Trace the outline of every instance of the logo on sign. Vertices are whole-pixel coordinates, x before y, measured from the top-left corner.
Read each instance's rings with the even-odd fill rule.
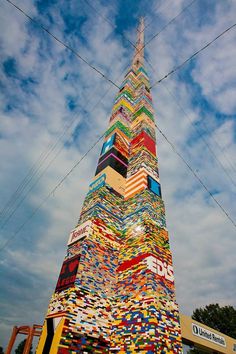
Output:
[[[73,230],[71,232],[69,238],[68,245],[69,245],[81,239],[82,238],[86,237],[90,234],[89,233],[91,226],[92,222],[91,221],[87,221],[79,226]]]
[[[198,326],[194,325],[192,327],[193,334],[198,335],[199,331],[198,330]]]
[[[226,342],[224,337],[219,335],[204,328],[194,323],[192,323],[192,332],[194,335],[206,340],[207,340],[213,343],[221,346],[226,347]]]
[[[171,281],[172,282],[174,281],[173,268],[170,264],[169,266],[166,262],[163,262],[157,258],[153,256],[148,256],[146,259],[148,269],[162,277],[163,277],[167,280]]]

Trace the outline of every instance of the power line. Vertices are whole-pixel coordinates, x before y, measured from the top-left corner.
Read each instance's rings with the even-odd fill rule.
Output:
[[[94,11],[106,22],[112,26],[115,30],[121,34],[124,39],[128,42],[135,48],[136,48],[136,47],[121,31],[117,29],[117,28],[108,18],[104,16],[87,0],[83,0],[89,7],[93,9],[93,11]]]
[[[164,77],[156,82],[152,87],[156,85],[157,83],[162,81],[185,64],[186,62],[190,60],[201,51],[205,49],[217,39],[220,37],[236,25],[236,24],[227,29],[213,40],[189,58],[183,63],[174,69]],[[71,48],[59,40],[53,35],[45,28],[40,24],[25,13],[24,12],[24,11],[19,8],[9,0],[5,0],[8,1],[10,3],[20,11],[27,17],[38,25],[60,43],[66,47],[67,49],[72,50],[72,52],[78,56],[76,52]],[[100,73],[104,78],[115,86],[119,88],[114,82],[107,78],[101,73]],[[19,228],[16,232],[18,233],[20,231]],[[52,193],[52,195],[55,191],[55,188]],[[60,186],[56,186],[56,190],[58,187]],[[23,228],[25,224],[26,223],[24,223]],[[89,152],[91,150],[90,148]],[[83,159],[85,157],[84,155]],[[90,66],[88,63],[87,64]],[[101,137],[102,138],[104,135]],[[47,198],[48,199],[49,195]],[[34,211],[34,213],[33,216],[35,213]]]
[[[99,12],[96,7],[95,7],[87,0],[83,0],[84,2],[106,22],[112,26],[117,32],[121,34],[121,35],[125,40],[131,44],[131,46],[137,49],[134,43],[124,35],[124,33],[118,29],[116,25],[114,25],[112,21],[111,21],[106,17]],[[153,20],[148,24],[148,25],[144,27],[144,29],[140,32],[142,33],[150,24]],[[156,8],[158,8],[163,4],[161,4]],[[139,29],[138,30],[140,33]],[[193,0],[195,1],[197,0]]]
[[[162,32],[171,24],[188,9],[196,0],[194,0],[190,3],[181,11],[173,18],[157,33],[147,42],[149,43],[144,44],[144,45],[139,51],[138,49],[138,53],[148,44]],[[85,3],[96,12],[98,16],[99,16],[105,21],[111,25],[114,29],[117,29],[115,25],[106,17],[101,14],[88,0],[84,0]],[[135,49],[137,49],[135,44],[131,41],[120,31],[118,31],[126,41],[130,43]],[[144,27],[144,30],[152,22],[152,20],[148,25]],[[129,66],[128,64],[125,70],[127,70]],[[158,8],[163,5],[161,4],[159,4],[161,5],[156,8]],[[147,58],[144,59],[148,62]],[[151,65],[150,62],[149,65]]]
[[[222,147],[214,137],[213,134],[211,137],[215,144],[221,152],[225,159],[226,160],[233,171],[236,172],[236,169],[234,165],[230,160]],[[201,122],[204,126],[204,128],[210,136],[211,133],[207,127],[204,121],[202,120]]]
[[[51,164],[59,154],[62,149],[60,149],[60,150],[47,166],[45,168],[36,181],[27,192],[15,207],[12,211],[11,210],[12,207],[16,201],[20,198],[22,193],[22,188],[24,192],[24,190],[35,175],[45,160],[50,154],[50,150],[45,157],[42,162],[38,167],[36,171],[35,172],[34,167],[31,168],[29,172],[29,176],[27,175],[22,182],[22,185],[20,185],[10,198],[0,213],[0,215],[5,213],[6,214],[11,211],[12,212],[11,213],[7,218],[3,224],[1,228],[2,229],[7,223],[10,219],[15,213],[16,211],[26,198],[26,197],[33,188],[38,182],[50,166]],[[20,11],[28,18],[34,22],[36,21],[33,19],[21,9],[19,8],[10,1],[6,0],[14,6]],[[109,23],[114,27],[115,27],[112,23],[99,13],[97,11],[88,1],[84,0],[90,6],[105,20]],[[135,47],[135,45],[130,41],[122,34],[123,37],[127,40]],[[58,144],[58,140],[57,142],[52,149],[52,152]],[[101,102],[101,98],[97,104],[96,104],[92,110]],[[105,94],[102,98],[104,98],[110,89],[108,89]],[[48,30],[46,28],[46,32],[50,34]],[[41,24],[37,23],[41,28]],[[122,71],[122,72],[121,76],[123,73],[126,69]],[[56,39],[54,35],[52,37]],[[64,132],[62,136],[66,133]],[[31,173],[32,169],[33,171],[31,175]],[[119,86],[115,86],[118,87],[119,89]]]
[[[53,38],[60,44],[72,52],[75,56],[81,60],[87,65],[101,76],[110,83],[119,89],[119,87],[114,81],[109,78],[102,72],[94,66],[92,65],[84,58],[73,48],[72,47],[61,40],[50,31],[44,26],[39,22],[33,18],[22,9],[15,4],[10,0],[4,0],[6,1],[16,8],[19,11],[32,22],[38,26],[44,31],[50,35]]]
[[[96,12],[103,20],[109,24],[115,29],[116,29],[116,26],[106,17],[101,14],[88,0],[83,0],[86,4]]]
[[[8,215],[7,219],[4,221],[0,229],[1,230],[8,222],[26,198],[27,196],[37,184],[42,177],[63,149],[63,145],[60,149],[47,165],[39,175],[36,180],[30,188],[26,193],[15,206],[13,210],[11,212],[12,205],[8,207],[6,211],[5,212],[6,215],[7,211],[11,211],[10,215]],[[44,162],[55,148],[72,125],[76,120],[77,119],[73,119],[69,126],[57,140],[55,144],[54,143],[53,148],[51,151],[49,150],[46,156],[43,160],[41,164],[37,168],[30,177],[27,182],[24,186],[23,191],[34,177],[36,177],[38,172],[39,172],[40,168]],[[111,88],[111,85],[106,91],[100,98],[92,108],[90,112],[90,114],[94,111],[96,107],[100,104]],[[15,198],[14,202],[18,199],[22,196],[19,193],[17,198]],[[13,199],[14,195],[15,191],[9,201],[9,202]],[[124,73],[122,72],[121,76]]]
[[[176,98],[172,92],[166,87],[162,81],[162,83],[167,91],[172,97],[175,101],[178,106],[184,114],[188,119],[192,125],[195,129],[199,137],[200,137],[207,147],[218,164],[222,169],[233,185],[236,187],[236,183],[235,182],[228,171],[226,169],[222,163],[218,158],[214,151],[211,147],[207,140],[201,133],[199,129],[196,125],[195,126],[187,113],[180,103]],[[155,74],[156,72],[156,71],[152,64],[148,61],[147,61],[150,66],[154,72]]]
[[[142,48],[143,49],[154,39],[171,24],[180,16],[191,6],[192,6],[195,1],[196,3],[196,0],[193,0],[185,7],[173,18],[158,32],[146,42]]]
[[[157,84],[161,82],[167,78],[171,75],[175,73],[177,70],[181,69],[184,65],[190,61],[200,53],[203,51],[212,44],[218,39],[222,36],[228,32],[236,26],[236,23],[227,28],[212,40],[189,57],[183,62],[179,65],[175,67],[163,77],[155,82],[151,87],[152,88],[156,86]]]
[[[44,163],[57,147],[62,140],[64,136],[66,136],[69,130],[76,121],[78,117],[76,114],[69,124],[65,124],[61,134],[51,146],[42,153],[32,166],[17,188],[12,194],[2,209],[0,213],[1,218],[3,223],[0,229],[1,229],[6,225],[9,220],[14,214],[29,193],[38,182],[48,169],[52,163],[60,153],[62,151],[63,147],[56,153],[56,155],[43,170],[40,174],[37,179],[31,187],[22,198],[21,198],[24,191],[30,183],[37,175]],[[94,110],[101,102],[110,90],[111,86],[104,94],[103,94],[95,105],[94,104],[90,112],[91,114]],[[20,200],[18,204],[14,206],[19,198]],[[9,212],[12,213],[7,217],[7,215]],[[4,217],[8,218],[4,222]],[[88,99],[87,104],[90,103]],[[13,207],[15,208],[12,210]]]
[[[15,213],[16,211],[20,206],[26,198],[28,194],[32,191],[33,188],[38,182],[42,177],[47,170],[63,149],[63,145],[62,147],[56,154],[53,158],[38,177],[37,179],[31,187],[19,202],[15,207],[14,209],[5,221],[2,226],[1,229],[4,227]],[[100,98],[96,104],[95,104],[90,112],[91,113],[93,112],[95,108],[99,105],[110,90],[112,86],[110,86],[106,91]],[[60,138],[59,136],[59,138],[53,146],[57,146],[58,142],[60,142],[61,138],[66,134],[66,131],[65,130]],[[124,69],[117,79],[120,79],[118,78],[125,73],[123,72],[127,69]],[[35,173],[34,174],[26,184],[27,187],[27,185],[33,177],[34,177]],[[51,152],[49,151],[46,156],[46,159],[50,154]],[[73,124],[75,120],[74,119],[69,127]],[[36,176],[38,171],[36,169]]]
[[[5,243],[5,244],[0,247],[0,252],[5,249],[7,245],[11,242],[24,227],[33,217],[41,208],[46,202],[56,191],[64,182],[68,177],[75,169],[85,158],[90,152],[100,141],[104,136],[105,134],[104,132],[97,140],[72,168],[66,173],[66,174],[59,182],[48,194],[42,201],[33,211],[30,215],[25,221],[13,234]]]
[[[211,147],[207,140],[201,133],[199,129],[196,125],[194,125],[188,114],[185,111],[178,101],[175,98],[176,103],[188,119],[192,125],[195,129],[198,135],[202,140],[205,144],[220,167],[221,167],[225,174],[234,186],[236,187],[236,183],[235,182],[220,160],[217,156],[213,149]],[[172,93],[166,88],[172,97],[174,97]]]
[[[202,135],[199,130],[195,125],[196,131],[197,129],[198,134],[205,143],[212,154],[224,171],[225,173],[236,188],[236,185],[230,174],[228,172],[224,167],[220,160],[219,160],[214,152],[211,147],[206,140]],[[197,0],[194,0],[186,6],[183,10],[172,19],[157,33],[143,46],[143,48],[146,46],[155,38],[165,29],[179,17],[185,11],[189,9],[189,7]],[[183,108],[168,89],[165,85],[164,86],[169,93],[173,97],[180,108],[190,121],[192,123],[191,119],[189,117]],[[225,155],[219,144],[215,141],[215,142],[233,169],[235,171],[234,167]],[[146,60],[147,62],[150,66],[155,73],[156,71],[153,66],[147,58]],[[152,21],[150,21],[150,22],[145,28],[149,26]],[[205,128],[206,128],[205,122],[204,124]],[[158,9],[161,6],[159,5]]]
[[[21,195],[19,195],[17,199],[21,199],[16,203],[15,207],[13,202],[13,205],[9,209],[10,213],[2,224],[0,228],[0,230],[2,230],[15,213],[22,204],[26,198],[33,189],[38,183],[43,176],[61,152],[63,150],[64,146],[62,145],[61,147],[54,156],[45,167],[40,174],[37,173],[40,172],[40,167],[41,167],[43,163],[37,168],[31,176],[29,180],[26,184]],[[33,180],[33,183],[23,196],[22,194],[28,185],[29,185],[32,180]],[[47,158],[51,153],[54,149],[50,152],[50,150],[47,155],[45,161]],[[56,146],[60,141],[60,137],[55,145]],[[36,180],[33,179],[37,177]]]
[[[173,143],[170,142],[170,141],[157,125],[155,124],[156,127],[160,133],[170,145],[175,153],[177,154],[190,170],[198,180],[211,197],[229,219],[236,228],[236,224],[226,211],[217,200],[214,196],[208,189],[201,179],[187,162],[180,154],[176,149]],[[207,146],[210,151],[223,169],[234,185],[235,185],[235,183],[215,154],[206,140],[200,133],[198,129],[194,126],[201,137]],[[180,108],[190,121],[192,124],[192,122],[187,114],[183,108],[171,93],[166,86],[164,86],[172,97],[173,97]],[[156,71],[150,62],[147,59],[147,61],[154,72],[156,72]]]
[[[236,187],[236,183],[235,182],[229,173],[225,168],[224,166],[218,158],[215,153],[211,147],[208,143],[204,136],[203,137],[199,130],[196,126],[194,126],[197,132],[201,139],[202,139],[217,162],[221,167],[234,186]],[[169,25],[186,10],[197,0],[194,0],[189,4],[176,16],[165,26],[164,25],[163,29],[154,36],[153,36],[151,40],[144,45],[143,48],[153,39],[158,36],[161,32],[163,30]],[[179,107],[187,117],[190,121],[192,123],[191,119],[189,117],[183,108],[179,103],[175,97],[173,95],[168,89],[165,85],[164,86],[168,92],[175,100]],[[153,71],[153,72],[157,73],[155,69],[148,59],[146,57],[146,60],[149,65]]]
[[[25,221],[16,231],[5,243],[0,249],[0,251],[4,250],[6,247],[17,235],[41,208],[46,202],[56,191],[64,182],[67,178],[74,170],[84,159],[94,147],[98,144],[100,140],[104,137],[105,133],[104,134],[99,137],[99,138],[82,157],[68,172],[60,181],[43,200],[34,210],[29,217]],[[188,163],[183,157],[176,149],[174,145],[166,136],[156,124],[155,123],[156,128],[172,148],[175,153],[176,153],[189,169],[195,177],[203,187],[218,206],[235,227],[236,227],[236,224],[226,211],[209,190],[200,178]]]
[[[84,62],[103,77],[105,79],[117,88],[120,89],[120,87],[99,70],[90,64],[82,57],[71,47],[63,42],[50,32],[50,31],[37,21],[31,17],[25,12],[20,8],[9,0],[5,0],[17,9],[22,13],[30,20],[36,24],[40,27],[59,43],[72,52],[80,59]],[[151,89],[152,88],[167,78],[181,68],[188,62],[208,47],[227,32],[231,30],[232,28],[236,26],[236,23],[235,23],[221,33],[211,41],[188,58],[182,63],[174,68],[168,73],[163,77],[155,82],[150,88]],[[157,36],[159,33],[155,35]],[[195,1],[197,0],[192,0]]]
[[[47,153],[46,157],[42,158],[40,155],[40,157],[36,163],[37,167],[36,171],[33,166],[28,173],[16,190],[12,195],[0,212],[0,217],[1,215],[3,219],[5,214],[11,210],[12,204],[16,203],[17,199],[19,199],[20,196],[29,183],[40,168],[43,163],[51,153],[49,149],[49,152],[45,152]],[[92,5],[90,3],[88,0],[84,0],[101,18],[110,24],[114,28],[116,28],[111,21],[99,13],[97,9]],[[31,20],[35,22],[35,20],[33,19],[21,9],[10,1],[6,0],[14,6],[26,16]],[[136,46],[122,33],[121,33],[123,37],[124,38],[134,47],[136,48]],[[58,143],[58,140],[57,143],[51,149],[52,152],[56,147]],[[11,214],[12,215],[13,215],[17,208],[17,206]],[[69,126],[67,130],[71,127]],[[64,132],[62,136],[66,133]],[[40,25],[39,23],[40,27],[43,27]],[[21,202],[17,204],[21,204]],[[6,223],[5,221],[4,226]],[[48,34],[48,29],[47,32]]]
[[[72,120],[72,121],[69,125],[65,125],[65,129],[63,129],[63,133],[60,135],[55,143],[48,146],[50,147],[43,151],[39,157],[30,168],[25,176],[14,192],[12,194],[1,210],[0,215],[1,219],[4,219],[5,215],[9,212],[16,201],[20,198],[22,193],[23,193],[27,186],[31,181],[37,174],[44,162],[56,148],[58,144],[66,133],[70,128],[74,122],[74,120]]]
[[[161,1],[158,5],[157,3],[158,6],[155,6],[153,10],[152,8],[152,13],[154,13],[154,12],[159,10],[162,6],[164,3],[164,2]],[[155,17],[153,17],[145,26],[143,31],[144,31],[150,26],[153,21],[154,21]],[[168,5],[169,5],[167,0],[165,3],[165,4],[164,8]]]
[[[22,192],[27,186],[34,177],[47,158],[56,147],[60,141],[61,139],[66,133],[72,125],[74,121],[72,121],[66,129],[66,131],[64,130],[62,135],[57,141],[49,150],[48,152],[46,149],[45,153],[42,153],[39,158],[31,168],[27,174],[17,188],[13,193],[0,212],[0,215],[3,219],[9,211],[10,212],[12,207],[21,196]],[[26,194],[23,198],[17,205],[11,214],[4,223],[3,227],[11,217],[22,203],[29,191]],[[7,0],[7,1],[15,7],[20,11],[28,18],[32,21],[36,23],[37,22],[33,19],[21,9],[18,6]],[[48,165],[40,175],[36,182],[33,186],[35,186],[44,173],[48,168],[49,167]],[[42,25],[38,23],[36,24],[43,28],[46,32],[50,34],[49,31],[41,26]],[[105,97],[109,90],[109,88],[102,97],[103,98]],[[98,103],[94,106],[94,108],[101,102],[101,98]],[[57,40],[54,35],[53,34],[53,38]],[[36,170],[35,166],[37,166]],[[32,189],[31,187],[30,192]]]
[[[209,190],[202,180],[201,179],[189,164],[184,158],[177,150],[175,147],[175,146],[166,136],[159,127],[155,124],[156,127],[159,132],[171,147],[172,149],[184,163],[188,168],[194,176],[206,191],[228,219],[234,226],[236,229],[236,223],[231,217],[228,213],[223,207],[218,200],[214,197],[213,193],[209,191]]]
[[[191,6],[197,1],[195,0],[193,0],[185,7],[173,18],[157,33],[147,42],[146,42],[142,48],[142,49],[146,46],[163,31],[188,9]],[[235,182],[233,180],[229,174],[226,170],[223,165],[219,160],[214,152],[204,137],[202,136],[196,126],[197,132],[198,132],[200,137],[201,137],[216,160],[220,165],[233,184],[236,186]],[[115,27],[108,19],[103,16],[90,4],[88,0],[84,0],[98,15],[110,24],[115,28]],[[179,106],[186,116],[189,118],[188,116],[182,107],[179,104]],[[146,58],[146,60],[152,67],[155,70],[149,61]],[[133,43],[128,40],[132,45],[136,48],[136,47]],[[127,40],[127,38],[122,34],[125,39]],[[216,39],[220,37],[218,35],[218,37]]]
[[[234,27],[236,26],[236,23],[226,29],[211,41],[207,43],[204,47],[201,48],[193,54],[182,63],[174,68],[168,73],[160,79],[155,82],[154,83],[150,88],[151,89],[157,85],[159,83],[160,83],[178,70],[182,68],[185,64],[191,60],[201,52],[211,45],[212,44],[218,39],[229,31]],[[197,0],[193,0],[182,10],[173,18],[157,33],[146,43],[144,45],[139,51],[139,52],[145,47],[155,38],[163,31],[181,15],[185,12],[184,11],[188,10],[191,5],[192,7],[193,3]],[[131,42],[131,43],[136,49],[136,46]],[[83,0],[86,1],[88,4],[88,0]],[[127,39],[124,35],[122,36]],[[96,11],[94,7],[92,8]],[[98,12],[97,13],[101,16]],[[8,1],[10,0],[5,0]]]

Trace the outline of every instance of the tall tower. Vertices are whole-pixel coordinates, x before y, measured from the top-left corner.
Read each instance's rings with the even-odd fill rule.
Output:
[[[51,299],[36,354],[102,353],[182,353],[178,307],[176,303],[172,261],[165,219],[165,211],[161,193],[156,152],[156,142],[152,100],[149,80],[144,67],[144,20],[141,18],[138,30],[136,47],[132,65],[125,77],[115,101],[94,178],[85,199],[77,226],[69,235],[67,251],[54,292]]]

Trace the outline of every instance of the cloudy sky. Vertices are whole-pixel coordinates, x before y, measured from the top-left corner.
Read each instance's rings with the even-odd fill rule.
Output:
[[[0,285],[0,345],[5,347],[13,325],[18,324],[42,323],[49,299],[54,288],[64,255],[69,232],[76,224],[82,203],[95,170],[102,142],[96,146],[57,190],[46,200],[45,198],[106,129],[113,102],[117,89],[32,22],[5,0],[1,0],[0,23],[1,78],[0,139],[1,168],[0,173],[0,198],[1,202],[0,221]],[[182,0],[118,0],[108,2],[104,0],[58,0],[52,1],[15,0],[15,3],[59,38],[71,46],[90,63],[119,85],[132,57],[136,28],[139,15],[145,16],[146,32],[146,41],[161,31],[145,48],[146,66],[152,84],[235,22],[236,0],[195,0],[185,11],[181,12],[192,1]],[[236,29],[232,30],[173,75],[152,89],[157,123],[231,218],[236,221],[235,197],[236,193],[236,127],[235,123],[236,101]],[[161,135],[157,132],[160,173],[175,270],[177,300],[183,313],[190,315],[195,308],[211,303],[235,305],[235,268],[236,228],[203,188]],[[164,28],[178,14],[177,18]]]

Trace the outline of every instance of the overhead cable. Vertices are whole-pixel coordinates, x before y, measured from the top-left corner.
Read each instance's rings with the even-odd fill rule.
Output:
[[[105,133],[104,134],[99,137],[99,138],[82,157],[69,171],[51,191],[33,211],[30,215],[20,227],[13,234],[5,243],[1,248],[0,246],[0,251],[4,250],[7,246],[20,232],[24,227],[33,217],[41,208],[46,202],[56,191],[64,182],[68,177],[74,170],[83,160],[89,153],[99,142],[103,137],[104,137]],[[207,192],[221,210],[234,226],[235,227],[236,227],[236,223],[234,221],[220,203],[209,190],[200,178],[185,159],[183,157],[176,149],[174,145],[166,136],[159,127],[155,124],[156,127],[160,134],[161,134],[171,147],[173,151],[177,154],[184,163]]]
[[[22,9],[11,1],[12,0],[5,0],[13,6],[25,16],[32,22],[38,26],[44,31],[50,35],[53,38],[60,44],[66,48],[66,49],[70,50],[73,54],[87,65],[101,76],[113,85],[119,89],[119,86],[112,80],[108,77],[102,72],[94,66],[91,64],[83,57],[73,48],[72,47],[61,40],[56,36],[48,29],[43,25],[35,19],[33,18]]]
[[[149,43],[158,36],[162,32],[171,24],[180,16],[191,6],[197,1],[195,0],[193,0],[185,7],[173,18],[164,26],[163,26],[161,30],[154,35],[145,43],[141,49],[141,50],[145,48],[148,44],[151,44]]]
[[[216,40],[235,26],[236,24],[234,24],[219,35],[213,40],[206,45],[187,59],[180,65],[175,68],[161,79],[154,83],[153,88],[157,83],[161,82],[169,76],[179,69],[186,63],[199,53],[205,49]],[[58,39],[40,24],[25,13],[19,8],[9,0],[5,0],[10,3],[20,11],[27,17],[32,21],[38,24],[42,28],[56,40],[58,41]],[[118,88],[120,88],[113,81],[108,78],[103,74],[99,72],[104,78]],[[72,50],[73,53],[77,55],[77,53],[71,48],[59,40],[59,43],[60,43],[66,47],[67,49]],[[37,207],[37,211],[42,205],[42,203],[38,209]],[[21,229],[19,231],[19,228],[16,232],[18,233]],[[52,193],[52,195],[55,191],[55,188]],[[56,190],[58,187],[60,186],[56,186]],[[25,224],[26,223],[21,227],[23,228]],[[46,198],[48,199],[50,195]],[[104,135],[99,139],[100,140]],[[91,65],[87,63],[89,66]],[[35,212],[33,212],[34,216]],[[232,223],[232,219],[230,219],[231,221]]]
[[[162,6],[164,2],[160,1],[159,5],[158,3],[157,5],[159,6],[155,6],[151,11],[153,13],[157,12],[161,7],[162,9]],[[145,26],[143,30],[142,32],[141,30],[141,33],[147,29],[152,23],[154,21],[155,17],[153,15],[153,17]],[[165,4],[164,8],[169,5],[167,0],[165,3]],[[146,18],[145,21],[146,23]],[[169,0],[171,1],[173,0]]]
[[[221,152],[231,169],[236,173],[236,169],[230,158],[229,158],[225,152],[225,150],[223,148],[215,138],[213,134],[211,137],[211,139],[212,139],[214,143],[218,148]],[[212,134],[209,130],[205,122],[204,121],[203,119],[201,122],[208,134],[210,135]]]
[[[155,82],[154,83],[151,87],[152,88],[156,86],[157,84],[161,82],[180,69],[187,63],[190,61],[200,53],[210,46],[212,44],[218,39],[224,35],[236,26],[236,23],[227,28],[213,39],[189,57],[183,62],[179,65],[173,68],[173,69],[160,79]]]
[[[5,0],[16,8],[28,18],[39,26],[53,38],[66,48],[68,49],[75,54],[75,55],[89,66],[98,73],[105,79],[118,89],[120,89],[120,87],[99,70],[90,64],[82,57],[71,47],[63,42],[51,33],[50,31],[37,21],[31,17],[19,7],[9,0]],[[152,88],[167,78],[181,68],[188,62],[208,47],[218,39],[229,31],[236,26],[236,23],[229,27],[221,33],[211,41],[188,58],[182,63],[174,68],[164,76],[160,79],[155,82],[150,88]]]
[[[49,151],[46,151],[46,156],[41,160],[39,165],[37,160],[21,183],[16,190],[12,195],[1,212],[2,214],[2,224],[0,230],[4,228],[5,226],[15,213],[22,204],[26,198],[49,168],[61,152],[64,146],[62,146],[56,154],[49,162],[44,168],[40,174],[38,175],[41,167],[45,161],[51,154],[55,149],[62,139],[66,134],[71,126],[76,122],[77,115],[66,128],[63,132]],[[103,100],[110,90],[112,86],[110,86],[95,104],[91,109],[90,113],[92,113],[95,109]],[[24,190],[33,179],[33,183],[30,188],[22,197]],[[37,169],[33,167],[37,165]],[[35,176],[38,179],[34,180]],[[10,211],[10,213],[7,217],[7,215]],[[4,217],[6,219],[4,222]],[[124,73],[122,72],[121,76]]]
[[[172,149],[175,153],[183,162],[202,186],[217,205],[228,219],[233,225],[236,229],[236,223],[231,217],[221,204],[214,196],[212,192],[210,191],[202,180],[185,159],[177,150],[175,147],[175,145],[171,142],[157,125],[156,123],[155,125],[156,127],[159,132],[171,147]]]
[[[236,187],[236,184],[234,180],[231,175],[224,166],[210,145],[207,140],[201,133],[198,127],[194,124],[193,123],[191,119],[175,96],[174,95],[164,84],[164,82],[162,82],[162,83],[167,91],[172,97],[175,101],[178,106],[184,114],[188,119],[196,131],[198,135],[205,144],[212,155],[218,164],[234,186]],[[147,62],[155,74],[156,73],[157,73],[156,69],[153,66],[150,62],[150,61],[147,60]]]
[[[17,235],[41,208],[51,196],[55,195],[54,194],[57,190],[64,182],[68,177],[80,164],[90,152],[100,141],[103,137],[104,137],[105,133],[99,137],[96,141],[87,151],[79,160],[66,174],[58,183],[47,195],[42,201],[33,211],[30,215],[20,227],[14,232],[12,236],[8,238],[6,242],[0,247],[0,252],[6,248],[7,246]]]
[[[62,147],[53,158],[40,174],[37,179],[31,187],[15,207],[14,209],[5,221],[1,228],[2,229],[7,223],[15,213],[16,211],[20,206],[26,198],[27,196],[32,190],[35,185],[37,185],[38,182],[50,166],[60,153],[63,147]],[[106,91],[100,98],[97,103],[93,106],[92,111],[97,107],[99,103],[101,103],[105,96],[107,95],[111,88],[111,85]],[[59,136],[59,138],[53,146],[56,146],[61,138]],[[119,76],[119,77],[123,75],[126,69],[124,69],[120,75]],[[21,229],[19,230],[16,231],[18,234],[20,231],[24,226],[19,228]],[[90,152],[97,143],[95,143],[95,145],[87,152]],[[50,150],[47,154],[48,157],[50,154]],[[65,133],[67,132],[63,131],[63,135],[61,136],[65,135]],[[37,160],[36,162],[32,167],[37,164]],[[32,218],[35,213],[35,211],[34,211],[32,216]],[[85,156],[79,162],[83,161],[82,160],[86,155],[85,153]],[[31,168],[29,172],[29,174],[32,169],[33,168]],[[25,179],[22,181],[24,184]],[[103,133],[103,135],[101,138],[105,135]],[[52,194],[56,191],[54,190]],[[0,250],[1,252],[1,247]]]
[[[194,0],[189,4],[173,18],[151,39],[148,43],[149,43],[155,38],[162,32],[171,24],[189,8],[196,0]],[[84,0],[85,3],[92,8],[94,12],[96,12],[98,16],[99,16],[105,21],[110,24],[113,28],[117,30],[117,27],[106,17],[101,14],[88,0]],[[126,37],[123,33],[124,32],[119,31],[119,32],[125,40],[131,44],[135,49],[137,49],[135,44]],[[137,54],[141,53],[139,52],[148,44],[144,44],[144,46],[140,49],[138,50]],[[127,65],[126,69],[124,70],[127,70],[130,65]],[[148,62],[147,58],[144,59]],[[162,4],[159,4],[161,5],[157,7],[159,8]],[[145,28],[148,26],[145,26],[144,29],[145,31]],[[150,62],[149,65],[151,65]],[[150,24],[152,21],[149,23]]]
[[[121,34],[124,39],[128,42],[135,48],[137,47],[131,42],[133,41],[131,41],[119,30],[117,28],[108,18],[104,16],[87,0],[83,0],[89,7],[93,9],[93,11],[94,11],[105,21],[112,26],[115,30]]]
[[[21,196],[24,191],[28,185],[37,174],[41,167],[53,151],[54,151],[61,140],[66,133],[71,127],[74,122],[74,120],[72,120],[69,125],[65,125],[65,129],[63,129],[63,131],[57,139],[55,143],[50,144],[48,148],[40,154],[39,158],[35,161],[29,169],[22,181],[19,184],[16,189],[11,195],[5,204],[2,208],[0,212],[0,224],[4,219],[8,213],[12,208],[16,202]]]
[[[33,188],[39,181],[50,166],[51,164],[56,158],[60,153],[62,149],[61,148],[54,158],[49,163],[40,174],[37,179],[26,193],[22,198],[21,196],[24,190],[37,173],[41,166],[47,158],[51,153],[51,151],[47,152],[46,158],[44,158],[41,162],[41,158],[35,163],[40,162],[37,166],[37,170],[32,167],[21,183],[17,188],[0,212],[0,216],[2,216],[2,219],[7,218],[3,223],[1,229],[5,226],[26,198],[29,193]],[[102,100],[107,94],[110,89],[110,87],[103,96],[99,100],[92,109],[93,110]],[[16,6],[15,7],[31,20],[35,21],[27,14],[21,9]],[[54,150],[60,140],[60,138],[52,148],[52,152]],[[21,199],[15,206],[13,210],[11,209],[20,197]],[[122,34],[125,39],[127,39],[135,48],[135,45],[130,41]],[[89,2],[85,0],[95,11],[97,11],[93,6],[89,4]],[[120,77],[126,69],[126,67],[119,76]],[[10,3],[14,5],[11,1],[5,0]],[[72,122],[67,129],[69,129],[73,122]],[[107,21],[112,25],[112,24],[108,19]],[[10,211],[10,215],[6,216]],[[99,12],[98,15],[102,16]],[[64,130],[62,137],[65,133]],[[45,31],[48,33],[48,30]],[[103,18],[105,20],[104,15]],[[115,86],[118,87],[120,86]],[[41,24],[40,25],[41,28]]]

